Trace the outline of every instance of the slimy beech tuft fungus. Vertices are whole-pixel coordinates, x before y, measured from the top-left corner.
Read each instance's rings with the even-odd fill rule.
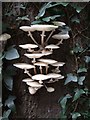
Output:
[[[21,81],[24,82],[25,82],[28,87],[29,93],[32,95],[34,95],[37,91],[43,87],[45,87],[48,93],[49,91],[50,93],[55,91],[55,88],[51,87],[47,87],[46,84],[51,83],[55,84],[54,83],[59,81],[59,79],[63,79],[65,77],[58,73],[60,73],[59,67],[61,67],[66,63],[62,62],[58,62],[57,60],[51,59],[50,59],[49,55],[52,55],[54,50],[55,49],[59,49],[60,47],[59,45],[63,43],[61,42],[65,39],[66,39],[70,38],[69,33],[64,31],[59,32],[61,33],[55,34],[54,35],[54,31],[57,31],[58,27],[62,27],[67,25],[63,22],[58,21],[54,21],[53,24],[54,25],[42,24],[37,24],[29,26],[21,26],[20,29],[28,33],[28,35],[34,43],[34,44],[29,43],[21,45],[19,45],[20,48],[28,50],[28,52],[32,52],[30,53],[25,53],[24,56],[28,57],[30,60],[30,64],[24,63],[17,63],[13,65],[16,67],[22,69],[24,69],[24,73],[25,73],[29,76]],[[33,38],[33,32],[35,32],[36,31],[40,33],[40,42],[39,44],[37,39],[35,39],[35,35]],[[48,45],[48,41],[51,39],[49,38],[58,39],[59,41],[56,45],[52,44],[52,43]],[[32,69],[34,69],[33,73],[30,73],[31,68]],[[50,32],[50,33],[47,37],[46,32]],[[48,55],[48,59],[46,58]],[[38,69],[39,67],[39,71]],[[38,49],[35,49],[36,48]]]

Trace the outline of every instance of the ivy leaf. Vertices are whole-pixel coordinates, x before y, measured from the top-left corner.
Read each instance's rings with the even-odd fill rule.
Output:
[[[16,49],[12,47],[10,47],[5,53],[5,57],[7,60],[11,60],[19,58],[19,55],[17,49]]]
[[[23,21],[24,20],[30,21],[30,18],[29,20],[28,15],[20,17],[19,16],[16,20],[16,21],[21,20]]]
[[[11,91],[12,91],[13,87],[13,78],[10,76],[5,76],[4,79],[5,84],[7,89]]]
[[[65,85],[72,81],[75,82],[77,82],[78,81],[77,76],[76,76],[71,73],[67,74],[67,77],[64,84]]]
[[[72,120],[76,120],[77,118],[81,116],[81,114],[77,112],[75,112],[71,114],[72,116]]]
[[[60,2],[61,5],[65,7],[70,3],[67,2]]]
[[[79,98],[80,98],[81,95],[86,93],[85,92],[83,89],[77,89],[75,92],[75,93],[74,97],[73,102],[77,100]]]
[[[11,110],[9,109],[6,111],[4,111],[3,116],[1,120],[10,120],[8,118],[11,112]]]
[[[85,80],[85,76],[80,76],[82,77],[79,77],[78,83],[79,85],[83,85],[83,81]]]
[[[42,19],[43,21],[48,22],[51,20],[53,20],[58,17],[60,17],[60,15],[56,15],[52,16],[46,17]]]
[[[71,22],[75,22],[80,24],[80,21],[77,16],[75,16],[71,18]]]
[[[63,110],[63,114],[65,111],[67,100],[68,99],[72,97],[70,94],[67,94],[60,102],[61,106]]]
[[[42,6],[41,10],[40,8],[38,15],[34,18],[36,19],[40,19],[38,18],[43,17],[46,11],[46,9],[50,7],[51,6],[51,2],[46,3],[48,4],[44,4],[44,6]]]
[[[88,63],[90,62],[90,57],[89,56],[85,56],[85,62]]]
[[[84,9],[86,5],[82,6],[79,4],[75,3],[70,5],[75,9],[77,13],[79,13]]]
[[[14,96],[9,95],[8,99],[5,101],[5,106],[9,106],[7,107],[10,108],[14,113],[16,109],[14,102],[14,100],[17,98]]]
[[[87,68],[81,67],[80,67],[77,72],[78,73],[87,72]]]

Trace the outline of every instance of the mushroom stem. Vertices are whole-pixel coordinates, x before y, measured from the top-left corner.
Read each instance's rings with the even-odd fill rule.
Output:
[[[51,32],[45,42],[46,44],[50,38],[55,30],[51,31]]]
[[[34,69],[34,74],[37,74],[36,67]]]
[[[43,73],[42,70],[42,66],[40,66],[40,73],[42,74]]]
[[[63,39],[61,39],[56,45],[64,44],[62,43],[63,41]]]
[[[28,37],[29,35],[35,44],[36,43],[40,48],[40,46],[33,37],[31,32],[29,31]]]
[[[26,68],[24,72],[25,73],[29,76],[32,77],[32,76]]]
[[[41,38],[41,44],[43,47],[44,43],[45,31],[42,31]]]
[[[33,57],[32,63],[35,63],[36,61],[35,57],[34,59]]]
[[[48,71],[49,66],[46,66],[46,73],[47,75]]]

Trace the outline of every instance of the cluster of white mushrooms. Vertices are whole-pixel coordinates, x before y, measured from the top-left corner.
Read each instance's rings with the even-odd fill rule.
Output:
[[[54,31],[60,26],[62,26],[66,24],[62,22],[55,21],[53,24],[53,25],[40,24],[28,26],[21,26],[20,29],[26,32],[28,32],[28,36],[30,36],[30,37],[35,44],[29,44],[19,45],[20,48],[28,50],[27,51],[27,53],[23,54],[31,60],[31,64],[23,63],[17,63],[13,65],[16,67],[22,69],[24,69],[24,74],[25,72],[28,76],[29,77],[22,80],[22,81],[26,83],[28,85],[29,93],[31,94],[35,94],[39,88],[40,89],[41,87],[45,87],[48,92],[53,92],[55,89],[52,87],[48,87],[47,88],[46,83],[53,83],[59,80],[65,78],[60,73],[59,67],[64,65],[66,63],[62,62],[59,62],[55,60],[51,59],[48,59],[44,57],[53,53],[53,49],[58,49],[60,44],[62,44],[63,39],[68,39],[70,37],[67,31],[66,33],[62,31],[58,34],[53,35]],[[38,40],[35,40],[35,39],[31,33],[35,31],[39,31],[42,32],[41,35],[41,44],[38,43]],[[52,44],[46,45],[46,44],[51,37],[54,39],[55,39],[59,40],[57,44],[56,45]],[[48,32],[51,31],[48,37],[46,38],[45,32]],[[32,69],[33,69],[33,71],[34,75],[31,74],[29,70]],[[51,65],[54,69],[49,72],[50,71],[49,68]],[[39,74],[37,70],[37,68],[39,70]],[[43,57],[45,58],[42,58]]]

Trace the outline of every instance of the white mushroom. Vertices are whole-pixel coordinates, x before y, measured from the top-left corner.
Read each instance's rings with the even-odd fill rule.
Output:
[[[42,66],[45,66],[47,70],[48,64],[47,63],[41,62],[35,62],[37,63],[33,63],[35,64],[33,65],[40,66],[39,68],[40,70],[41,75],[42,73]]]
[[[63,22],[57,21],[52,22],[54,23],[54,25],[60,26],[63,27],[61,26],[67,25]]]
[[[44,42],[44,38],[46,35],[45,36],[45,31],[51,31],[57,28],[58,28],[58,26],[50,25],[39,24],[35,25],[31,25],[32,28],[38,31],[42,31],[41,38],[41,44],[43,48]]]
[[[21,26],[20,29],[26,32],[32,31],[31,32],[35,31],[35,29],[34,29],[30,26]]]
[[[48,45],[44,48],[49,49],[51,49],[51,51],[54,49],[58,49],[59,47],[59,46],[52,44]]]
[[[26,84],[32,87],[42,87],[43,85],[37,82],[26,82]]]
[[[56,60],[50,59],[39,59],[38,61],[44,62],[48,64],[52,64],[58,62]]]
[[[66,63],[63,62],[55,62],[57,63],[53,63],[52,66],[58,66],[56,67],[62,66]]]
[[[17,63],[12,65],[18,68],[23,69],[24,69],[24,73],[28,74],[31,78],[31,75],[28,70],[29,69],[35,68],[35,66],[30,64],[24,63]]]
[[[37,80],[39,80],[39,83],[43,83],[43,80],[47,80],[48,78],[48,76],[43,74],[37,74],[33,76],[32,75],[32,79]]]
[[[27,56],[29,58],[33,58],[32,64],[33,63],[34,63],[37,61],[34,59],[39,58],[43,56],[45,55],[41,53],[39,53],[27,54],[27,53],[23,55]]]
[[[26,78],[21,81],[26,82],[30,82],[34,81],[34,80],[30,78]]]
[[[63,44],[62,43],[63,39],[67,39],[70,38],[69,34],[68,33],[64,34],[62,33],[58,33],[60,34],[56,34],[51,37],[55,39],[62,40],[60,41],[55,45]]]
[[[20,45],[18,46],[24,49],[28,49],[28,51],[33,52],[32,48],[36,48],[39,47],[35,44],[23,44],[25,45]]]
[[[53,73],[48,73],[50,74],[47,74],[48,79],[51,78],[55,78],[53,79],[61,77],[61,74]]]
[[[48,64],[52,64],[58,62],[56,60],[48,59],[39,59],[38,61],[47,63]],[[48,67],[46,67],[46,75],[48,71]]]
[[[42,54],[44,54],[46,56],[52,54],[52,51],[50,51],[42,50]]]
[[[5,33],[1,35],[0,36],[0,41],[6,41],[11,38],[11,35],[10,35],[6,33]]]
[[[34,89],[36,88],[31,87],[28,87],[29,93],[33,95],[34,94],[38,91]]]
[[[54,92],[56,90],[52,87],[47,87],[47,91],[50,92]]]
[[[54,29],[58,28],[58,26],[52,25],[39,24],[34,24],[36,25],[31,25],[31,28],[35,29],[33,30],[42,31],[52,31]]]
[[[17,63],[12,65],[14,66],[21,69],[28,69],[35,68],[35,66],[30,64],[24,63]]]

